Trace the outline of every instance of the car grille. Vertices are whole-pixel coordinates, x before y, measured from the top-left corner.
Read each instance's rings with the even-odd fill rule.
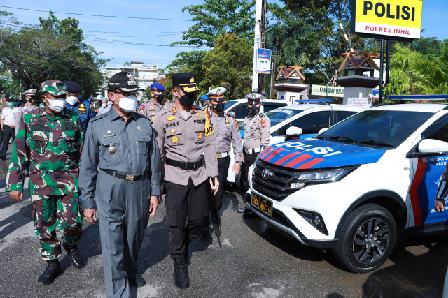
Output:
[[[258,159],[253,173],[252,180],[252,186],[255,190],[273,200],[280,201],[284,199],[289,195],[298,190],[296,189],[291,189],[291,184],[295,179],[295,172],[290,171],[273,166],[265,162]],[[267,176],[263,177],[263,171],[269,170],[272,174]]]

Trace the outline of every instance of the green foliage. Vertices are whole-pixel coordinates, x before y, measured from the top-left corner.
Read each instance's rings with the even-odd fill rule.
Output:
[[[183,8],[183,12],[188,12],[192,17],[194,24],[183,33],[182,41],[175,44],[185,44],[197,46],[204,46],[213,47],[218,37],[226,33],[234,33],[248,41],[252,39],[253,35],[254,21],[254,13],[253,9],[255,2],[254,0],[204,0],[204,3],[199,5],[191,5]]]
[[[386,92],[389,94],[406,95],[413,94],[448,94],[448,41],[439,41],[435,39],[422,39],[421,41],[408,45],[396,44],[394,50],[391,61],[390,83],[386,86]],[[419,48],[421,52],[414,50]]]
[[[218,38],[214,49],[207,53],[203,60],[203,70],[205,73],[205,79],[199,84],[202,90],[207,91],[211,87],[223,86],[228,89],[227,96],[230,98],[240,98],[250,92],[250,86],[252,70],[252,47],[246,40],[232,33],[227,33]]]
[[[185,52],[181,52],[177,54],[175,59],[169,64],[165,70],[166,73],[184,72],[188,72],[192,73],[196,77],[197,81],[203,81],[205,74],[202,67],[203,59],[208,52],[204,50],[194,50],[196,51]]]
[[[99,58],[97,53],[94,49],[83,42],[83,34],[76,19],[70,18],[60,20],[51,12],[47,19],[40,18],[40,25],[30,28],[24,28],[16,32],[0,29],[0,45],[0,61],[6,68],[11,70],[14,79],[22,82],[24,88],[39,88],[41,82],[49,79],[70,80],[76,81],[82,86],[84,97],[93,94],[101,84],[102,78],[99,67],[105,64],[105,60]]]

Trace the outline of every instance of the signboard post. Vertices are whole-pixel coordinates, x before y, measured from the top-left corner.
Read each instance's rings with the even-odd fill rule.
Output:
[[[352,0],[352,19],[354,32],[363,35],[384,39],[419,39],[421,35],[422,20],[423,0]]]
[[[268,74],[272,73],[271,72],[271,67],[272,51],[269,49],[260,48],[257,50],[256,71],[257,73]]]
[[[379,96],[379,102],[381,105],[383,98],[383,92],[384,84],[383,80],[384,70],[384,62],[385,40],[387,40],[386,49],[386,60],[389,61],[390,55],[391,40],[408,40],[419,39],[421,36],[422,22],[423,0],[351,0],[352,20],[352,30],[360,36],[371,37],[380,39],[381,43],[380,75]],[[389,81],[387,77],[386,84]]]

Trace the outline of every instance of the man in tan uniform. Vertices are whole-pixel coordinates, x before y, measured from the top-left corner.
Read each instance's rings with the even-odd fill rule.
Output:
[[[151,96],[150,100],[140,105],[139,111],[138,112],[143,115],[147,117],[151,122],[151,124],[154,124],[154,119],[156,115],[161,109],[164,104],[164,95],[165,89],[163,85],[157,82],[155,82],[150,86],[151,92]]]
[[[198,90],[193,77],[189,74],[174,74],[172,78],[174,103],[166,106],[156,115],[155,124],[157,139],[161,154],[165,159],[165,179],[167,218],[167,223],[169,227],[169,249],[174,262],[174,283],[179,288],[189,288],[188,265],[187,257],[189,240],[201,237],[203,229],[204,219],[209,215],[209,188],[216,194],[219,188],[217,159],[216,158],[215,138],[209,117],[201,110],[195,109],[194,104]]]
[[[229,166],[230,166],[230,152],[233,146],[234,158],[235,162],[232,166],[236,176],[240,171],[243,158],[243,153],[242,140],[240,134],[238,122],[232,117],[224,113],[225,105],[226,101],[224,96],[226,89],[222,87],[219,87],[208,91],[211,120],[216,137],[216,143],[219,177],[220,186],[217,194],[215,197],[217,209],[220,210],[223,195],[224,185],[227,179]]]
[[[255,161],[261,151],[270,144],[270,120],[264,113],[260,112],[262,95],[253,93],[246,96],[248,103],[248,108],[249,112],[244,121],[244,142],[243,146],[244,150],[244,158],[242,175],[243,185],[245,191],[249,188],[248,183],[248,172],[250,167]],[[238,212],[244,212],[244,208],[239,208]]]

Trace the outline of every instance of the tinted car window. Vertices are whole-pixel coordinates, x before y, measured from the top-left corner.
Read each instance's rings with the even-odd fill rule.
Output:
[[[425,112],[399,111],[378,110],[368,110],[357,114],[346,120],[337,124],[319,136],[318,139],[327,139],[335,141],[358,144],[367,146],[391,148],[396,147],[406,139],[419,127],[431,117],[435,113]]]
[[[335,124],[355,114],[356,114],[356,112],[346,111],[334,111],[335,115],[335,120],[334,124]]]
[[[272,110],[277,109],[277,108],[286,106],[286,103],[263,103],[263,108],[265,113],[266,113]]]
[[[277,109],[266,113],[266,115],[270,120],[271,124],[271,128],[272,127],[282,122],[287,119],[292,117],[297,114],[303,111],[303,110],[282,109],[277,110]]]
[[[422,135],[422,139],[430,139],[439,140],[441,141],[448,142],[448,116],[445,116],[438,120],[432,125],[425,130]]]
[[[229,112],[233,112],[235,115],[235,119],[243,119],[247,116],[248,112],[247,104],[243,103],[245,104],[240,104],[233,107],[231,109]]]
[[[330,123],[330,115],[331,115],[330,111],[324,111],[318,112],[308,114],[296,119],[283,127],[276,131],[273,135],[279,135],[283,136],[286,135],[286,131],[289,127],[294,126],[302,129],[303,134],[316,134],[323,128],[329,127]]]

